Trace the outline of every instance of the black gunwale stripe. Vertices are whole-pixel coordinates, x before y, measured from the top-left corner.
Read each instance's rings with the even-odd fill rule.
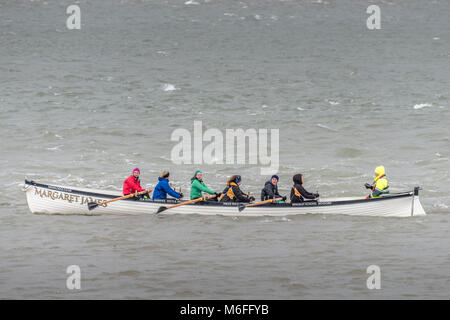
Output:
[[[61,192],[72,193],[80,195],[95,197],[100,198],[113,199],[121,196],[116,195],[106,194],[101,193],[89,192],[79,190],[60,187],[49,185],[38,183],[31,181],[25,180],[25,184],[31,185],[37,187],[53,190]],[[176,204],[181,202],[179,201],[170,199],[162,200],[155,200],[146,200],[145,202],[155,203],[168,204]],[[129,198],[127,199],[123,199],[120,201],[135,201],[137,199]]]
[[[258,206],[256,207],[265,207],[282,208],[287,207],[291,208],[302,207],[320,207],[342,205],[354,204],[367,202],[382,201],[393,199],[396,199],[413,196],[413,192],[406,192],[404,193],[377,198],[337,201],[329,201],[321,202],[309,201],[293,204],[289,203],[279,204],[275,204],[271,203]],[[104,194],[84,191],[48,185],[25,180],[25,184],[57,191],[71,193],[93,197],[113,199],[119,197],[116,195]],[[241,203],[231,203],[209,202],[201,202],[199,203],[192,203],[188,205],[207,206],[236,207]],[[143,199],[139,202],[144,202],[160,204],[173,204],[182,203],[183,201],[169,199],[163,200]],[[136,199],[131,198],[121,200],[130,201],[136,201]]]

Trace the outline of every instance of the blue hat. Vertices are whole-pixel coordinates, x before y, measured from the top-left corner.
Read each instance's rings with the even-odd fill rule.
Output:
[[[272,175],[271,179],[276,178],[277,180],[278,182],[279,180],[279,179],[278,175]]]
[[[235,183],[239,183],[241,180],[241,176],[238,176],[237,178],[236,176]]]

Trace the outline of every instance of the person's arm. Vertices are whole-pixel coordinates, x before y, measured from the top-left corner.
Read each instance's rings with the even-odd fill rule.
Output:
[[[264,188],[266,196],[270,199],[273,199],[275,196],[275,194],[274,194],[272,185],[268,183],[266,183]]]
[[[168,183],[169,182],[167,182],[162,185],[163,186],[163,190],[168,194],[173,197],[178,199],[181,198],[181,194],[172,189]]]
[[[197,180],[195,180],[193,184],[193,186],[196,185],[194,186],[200,190],[200,191],[205,192],[209,194],[215,194],[215,192],[211,190],[207,187],[205,183],[201,183]]]
[[[280,195],[278,189],[278,187],[276,187],[275,192],[275,198],[284,198],[282,199],[286,200],[286,197]]]
[[[129,180],[127,178],[124,182],[123,189],[123,194],[126,195],[130,194],[130,189],[131,189],[129,184]]]
[[[278,190],[278,186],[276,185],[275,185],[271,188],[273,191],[273,196],[270,198],[275,199],[275,198],[279,198],[283,199],[280,201],[286,201],[287,197],[285,196],[280,195]]]
[[[308,192],[309,191],[307,191],[302,187],[301,186],[300,190],[298,190],[304,198],[309,199],[315,199],[316,197],[316,195]]]
[[[250,202],[250,198],[245,195],[244,194],[240,189],[239,187],[235,186],[233,186],[233,192],[238,200],[242,202]]]
[[[140,181],[136,181],[136,190],[139,192],[145,191],[147,189],[143,189],[140,184]]]
[[[374,186],[368,183],[365,183],[365,188],[369,189],[373,189],[374,187]]]

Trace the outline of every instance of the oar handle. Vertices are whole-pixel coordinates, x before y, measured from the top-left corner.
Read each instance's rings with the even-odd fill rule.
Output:
[[[204,200],[208,200],[215,197],[217,195],[212,195],[204,198],[203,197],[197,198],[189,201],[183,202],[166,208],[169,209],[185,205],[197,202],[199,202]]]
[[[246,207],[256,206],[259,205],[263,204],[270,203],[277,201],[280,201],[284,198],[273,198],[275,199],[270,199],[262,201],[259,202],[246,205]]]
[[[112,202],[119,200],[135,197],[133,196],[139,196],[148,193],[149,193],[153,190],[146,190],[141,192],[134,194],[136,193],[132,193],[128,195],[117,198],[116,198],[109,200],[98,203],[99,206]]]

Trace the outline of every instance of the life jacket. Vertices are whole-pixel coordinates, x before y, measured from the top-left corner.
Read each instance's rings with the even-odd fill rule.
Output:
[[[221,202],[250,202],[250,197],[242,191],[239,187],[235,182],[230,182],[224,190],[222,194],[219,198],[220,203]]]
[[[237,186],[237,184],[233,182],[232,182],[226,187],[221,195],[218,200],[220,201],[223,199],[229,201],[233,201],[233,200],[235,197],[235,195],[233,191],[233,186]],[[229,198],[228,199],[224,198],[225,196]]]
[[[304,200],[304,199],[300,192],[296,187],[296,185],[294,185],[291,190],[291,203],[303,202]]]
[[[387,181],[386,175],[382,175],[376,178],[375,185],[374,189],[379,191],[382,192],[389,188],[388,179]]]
[[[301,184],[295,183],[291,190],[291,203],[302,202],[309,200],[314,200],[316,197],[316,195],[305,190],[303,186]]]
[[[374,178],[374,183],[371,197],[377,197],[381,195],[382,194],[388,194],[389,192],[388,187],[389,189],[389,185],[385,172],[386,172],[384,166],[380,166],[375,169],[375,173],[378,175]]]
[[[302,197],[301,193],[296,189],[298,188],[295,188],[295,185],[293,188],[295,196],[300,197],[298,198],[302,198]]]

